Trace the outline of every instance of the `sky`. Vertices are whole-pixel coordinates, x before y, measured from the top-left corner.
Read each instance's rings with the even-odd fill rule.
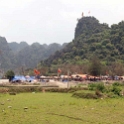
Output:
[[[36,42],[43,44],[59,43],[60,44],[71,42],[74,38],[75,28],[77,23],[77,19],[81,18],[82,16],[82,11],[84,14],[84,16],[93,16],[98,19],[100,23],[106,23],[110,26],[113,24],[117,24],[123,20],[124,18],[124,0],[0,0],[0,36],[5,37],[9,43],[11,42],[15,42],[20,43],[21,41],[25,41],[29,44]]]

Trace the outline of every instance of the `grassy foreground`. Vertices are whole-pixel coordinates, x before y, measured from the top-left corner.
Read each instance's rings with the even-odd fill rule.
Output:
[[[0,124],[123,124],[124,122],[124,99],[122,98],[101,99],[94,99],[96,100],[90,99],[83,99],[79,98],[79,99],[72,97],[71,98],[72,94],[68,93],[21,93],[14,95],[4,94],[0,94]]]

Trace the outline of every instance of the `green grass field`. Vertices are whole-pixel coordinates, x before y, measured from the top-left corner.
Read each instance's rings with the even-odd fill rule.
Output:
[[[120,98],[102,99],[94,99],[96,100],[90,99],[83,99],[79,98],[79,99],[72,97],[72,93],[21,93],[14,95],[4,94],[0,94],[0,124],[123,124],[124,122],[124,98]]]

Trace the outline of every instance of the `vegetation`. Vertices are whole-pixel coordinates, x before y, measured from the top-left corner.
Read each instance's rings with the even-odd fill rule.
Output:
[[[100,82],[97,82],[88,84],[88,87],[83,87],[80,85],[76,87],[66,88],[61,89],[57,87],[53,88],[45,88],[38,85],[34,86],[9,86],[1,85],[0,90],[0,121],[3,124],[11,123],[14,124],[32,124],[36,123],[37,124],[41,123],[46,124],[72,124],[70,123],[79,124],[85,123],[90,124],[92,123],[97,124],[106,124],[111,123],[122,124],[124,120],[123,116],[124,112],[122,111],[124,107],[124,86],[123,82],[116,82],[111,85]],[[0,56],[1,64],[2,68],[15,68],[20,65],[21,74],[25,74],[24,66],[29,67],[29,66],[33,67],[37,62],[48,57],[51,52],[56,54],[52,55],[47,59],[40,62],[37,66],[38,70],[44,75],[56,75],[58,68],[62,69],[61,74],[65,74],[69,75],[72,73],[86,73],[94,76],[105,75],[109,75],[113,77],[116,75],[122,76],[124,73],[124,21],[120,22],[119,24],[115,24],[110,27],[106,24],[100,24],[96,18],[92,17],[82,17],[78,22],[75,31],[75,36],[74,40],[64,47],[61,51],[57,51],[57,44],[50,45],[50,49],[48,46],[35,43],[30,46],[24,43],[20,44],[22,45],[20,49],[16,43],[18,50],[13,47],[15,44],[8,46],[7,42],[4,38],[0,37],[1,44],[0,47]],[[5,75],[9,80],[13,79],[14,73],[12,70],[8,70]],[[29,75],[33,74],[33,69],[28,69],[26,70]],[[17,52],[13,54],[13,49]],[[43,54],[40,56],[41,52]]]
[[[92,17],[82,17],[78,22],[76,27],[75,30],[75,36],[71,43],[60,45],[55,43],[48,46],[46,45],[41,45],[37,43],[32,44],[31,46],[27,44],[24,42],[20,43],[20,47],[19,48],[19,44],[14,43],[10,44],[8,44],[5,38],[0,37],[0,52],[1,68],[14,69],[16,72],[24,74],[24,70],[27,69],[26,72],[32,74],[32,67],[35,67],[40,70],[41,74],[44,75],[55,75],[57,74],[57,70],[59,67],[62,71],[62,74],[83,73],[85,73],[90,74],[95,76],[100,75],[108,75],[108,74],[112,76],[119,75],[121,76],[124,75],[124,25],[124,21],[119,22],[118,24],[113,24],[110,28],[106,23],[100,24],[99,22],[96,18]]]
[[[105,85],[105,84],[101,82],[102,83],[92,83],[88,85],[89,90],[95,91],[95,92],[98,97],[96,98],[103,97],[112,97],[110,98],[115,97],[122,97],[123,95],[123,84],[122,84],[118,82],[113,83],[111,87],[111,85]]]
[[[105,75],[106,73],[110,75],[123,75],[124,73],[124,55],[123,57],[124,52],[123,47],[124,49],[124,21],[121,22],[115,25],[114,23],[110,28],[107,24],[100,24],[98,20],[96,18],[92,17],[82,17],[78,22],[75,31],[75,37],[73,41],[68,44],[65,48],[60,51],[58,51],[53,55],[44,61],[41,61],[40,66],[41,69],[45,67],[50,67],[48,71],[53,69],[54,67],[56,68],[59,66],[64,74],[67,74],[67,70],[71,73],[77,72],[80,73],[80,72],[85,73],[90,73],[94,75],[103,74]],[[91,68],[92,63],[91,62],[94,56],[97,58],[96,62],[97,66],[95,69],[95,73]],[[97,63],[97,59],[98,61],[99,59],[98,64]],[[66,72],[65,70],[66,67]],[[53,72],[48,72],[51,73]]]
[[[52,85],[47,87],[48,86],[44,87],[40,85],[39,84],[30,86],[31,85],[23,85],[19,86],[13,85],[15,86],[11,85],[1,85],[0,89],[0,93],[18,93],[35,92],[48,92],[65,93],[73,93],[73,96],[84,98],[92,99],[96,98],[94,99],[102,98],[106,98],[123,97],[124,95],[124,84],[119,82],[116,82],[111,85],[112,84],[108,84],[101,82],[93,82],[86,85],[81,85],[81,84],[74,87],[66,88],[60,88],[57,86]]]
[[[66,44],[61,45],[56,43],[53,43],[49,45],[43,44],[45,45],[42,45],[38,43],[34,43],[30,45],[29,46],[26,42],[22,42],[19,44],[15,42],[9,43],[7,43],[6,39],[4,37],[0,37],[0,66],[1,70],[9,70],[11,69],[17,72],[18,73],[22,73],[22,69],[23,70],[30,68],[34,68],[37,64],[38,62],[47,58],[56,51],[62,49]]]
[[[91,62],[90,68],[89,66],[89,71],[91,75],[96,76],[100,76],[101,72],[102,65],[97,57],[94,56],[91,61],[90,64]]]
[[[8,70],[5,75],[6,78],[9,79],[10,82],[14,77],[15,75],[13,71],[12,70]]]
[[[70,93],[21,93],[14,95],[4,94],[0,94],[0,122],[2,122],[2,124],[12,123],[13,124],[23,124],[21,123],[28,124],[40,124],[38,123],[46,124],[50,123],[51,124],[72,124],[72,123],[76,124],[80,124],[84,123],[91,124],[91,123],[96,124],[100,123],[103,124],[110,124],[114,123],[119,124],[123,124],[124,120],[123,115],[124,103],[123,105],[124,100],[123,98],[105,99],[78,99],[74,97],[70,97],[73,95]]]

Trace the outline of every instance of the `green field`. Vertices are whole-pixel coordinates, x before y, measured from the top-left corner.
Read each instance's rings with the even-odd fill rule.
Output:
[[[14,95],[4,94],[0,94],[0,124],[123,124],[124,122],[124,98],[120,98],[96,99],[95,100],[91,99],[85,99],[72,97],[72,93],[21,93]]]

